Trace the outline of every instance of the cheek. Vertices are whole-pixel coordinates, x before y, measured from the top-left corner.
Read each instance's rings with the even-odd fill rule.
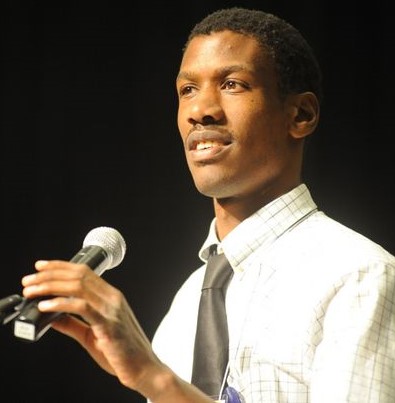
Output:
[[[243,131],[244,135],[239,139],[242,154],[247,154],[252,165],[267,164],[269,160],[272,164],[286,151],[283,149],[287,147],[287,134],[282,121],[278,116],[273,115],[268,118],[268,115],[258,111],[256,114],[252,113],[246,121],[245,117],[242,123],[244,126],[245,131]]]
[[[228,119],[236,123],[241,127],[250,128],[254,128],[254,126],[259,125],[266,124],[265,122],[271,118],[269,117],[273,115],[265,104],[262,99],[256,99],[251,97],[248,100],[244,99],[240,99],[238,103],[235,102],[227,108]]]

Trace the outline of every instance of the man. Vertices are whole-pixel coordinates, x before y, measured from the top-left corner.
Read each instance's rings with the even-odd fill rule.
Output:
[[[196,25],[187,41],[176,83],[179,100],[178,123],[189,168],[196,186],[201,193],[213,199],[215,217],[199,254],[204,264],[189,277],[178,292],[151,345],[137,321],[123,294],[83,265],[60,261],[36,262],[37,273],[22,278],[26,298],[54,295],[60,296],[40,302],[41,311],[56,311],[79,315],[86,323],[68,315],[53,324],[53,328],[77,340],[104,369],[117,377],[123,385],[140,393],[152,402],[210,402],[222,396],[208,396],[191,384],[194,344],[200,292],[210,245],[217,244],[219,253],[223,252],[232,266],[233,274],[226,293],[226,304],[229,333],[229,363],[224,379],[239,401],[251,402],[334,403],[393,402],[395,398],[395,313],[394,300],[395,258],[377,244],[328,217],[318,209],[302,179],[303,148],[306,137],[314,132],[319,122],[321,79],[319,67],[310,48],[297,30],[279,18],[260,11],[233,8],[214,12]]]

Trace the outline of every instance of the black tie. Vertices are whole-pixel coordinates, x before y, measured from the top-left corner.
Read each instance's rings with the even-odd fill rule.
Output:
[[[225,287],[233,271],[229,263],[224,254],[216,255],[216,245],[215,249],[211,248],[203,284],[200,302],[196,335],[195,339],[193,369],[192,374],[192,383],[208,395],[215,396],[219,394],[228,361],[228,331],[225,304]]]

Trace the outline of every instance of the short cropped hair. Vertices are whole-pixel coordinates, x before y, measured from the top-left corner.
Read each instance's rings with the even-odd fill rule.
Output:
[[[273,59],[278,79],[278,85],[280,96],[284,97],[289,94],[295,94],[309,91],[314,92],[320,103],[322,99],[322,73],[318,62],[310,46],[300,32],[289,23],[279,17],[261,10],[246,9],[239,7],[233,7],[226,9],[222,9],[215,11],[196,24],[191,31],[184,47],[184,51],[192,39],[197,36],[228,30],[246,35],[255,38]]]

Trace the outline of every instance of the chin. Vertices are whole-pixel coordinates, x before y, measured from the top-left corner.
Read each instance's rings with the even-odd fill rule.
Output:
[[[224,183],[223,182],[219,183],[215,183],[211,182],[210,184],[206,183],[204,185],[200,184],[201,185],[196,185],[198,191],[203,195],[212,198],[220,199],[221,198],[226,198],[231,197],[232,193],[231,191],[231,187],[228,185],[224,185]]]

